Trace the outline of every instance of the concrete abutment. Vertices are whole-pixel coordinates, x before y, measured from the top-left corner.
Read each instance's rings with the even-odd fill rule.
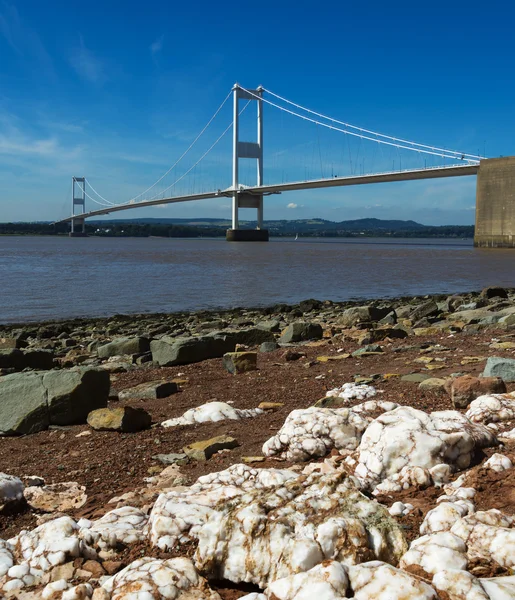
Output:
[[[477,176],[476,199],[476,212],[474,246],[481,247],[499,248],[506,247],[515,247],[515,156],[481,160]]]

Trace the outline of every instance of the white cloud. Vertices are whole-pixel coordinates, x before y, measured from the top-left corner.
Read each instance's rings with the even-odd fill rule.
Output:
[[[153,56],[154,55],[155,55],[161,51],[163,47],[164,39],[164,35],[162,35],[156,39],[150,46],[150,50]]]
[[[101,84],[105,82],[107,78],[106,76],[103,62],[94,55],[85,45],[81,34],[79,46],[73,50],[70,59],[70,63],[79,75],[79,76],[88,81],[97,84]]]

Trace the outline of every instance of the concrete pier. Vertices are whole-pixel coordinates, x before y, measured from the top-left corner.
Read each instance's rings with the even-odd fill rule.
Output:
[[[474,245],[480,247],[500,248],[505,247],[515,247],[515,156],[481,160],[477,177],[476,198],[476,215]]]
[[[269,242],[269,234],[268,230],[264,229],[228,229],[226,232],[226,241],[239,242],[245,241],[256,242]]]

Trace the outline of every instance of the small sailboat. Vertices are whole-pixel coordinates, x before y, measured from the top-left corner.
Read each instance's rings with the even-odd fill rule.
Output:
[[[298,233],[297,233],[294,241],[297,241],[299,236],[298,237]]]

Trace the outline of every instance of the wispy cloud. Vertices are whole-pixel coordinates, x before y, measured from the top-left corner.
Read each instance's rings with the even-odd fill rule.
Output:
[[[150,50],[152,55],[154,56],[160,52],[162,50],[164,42],[164,35],[160,35],[150,46]]]
[[[0,12],[0,32],[12,49],[19,54],[22,55],[22,51],[15,42],[15,30],[20,28],[20,19],[16,7],[3,2]]]
[[[0,36],[4,38],[11,48],[23,59],[31,59],[35,61],[39,69],[43,71],[45,75],[55,79],[56,77],[52,60],[38,34],[23,22],[15,5],[4,1],[0,3]]]
[[[107,79],[105,68],[103,61],[94,55],[94,53],[86,47],[82,34],[80,36],[80,41],[79,46],[73,49],[70,58],[70,63],[80,77],[92,83],[100,85],[104,83]]]

